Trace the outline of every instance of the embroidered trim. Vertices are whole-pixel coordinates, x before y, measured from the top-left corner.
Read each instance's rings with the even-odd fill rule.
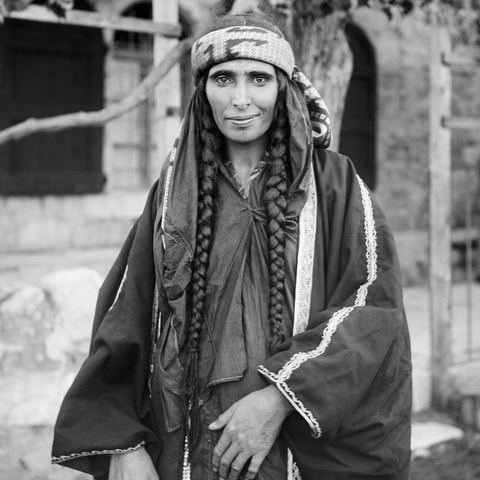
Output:
[[[113,308],[117,301],[121,292],[125,282],[127,278],[128,268],[128,264],[125,269],[123,277],[120,285],[118,289],[114,300],[108,311],[109,311]]]
[[[180,361],[179,354],[180,356],[180,348],[178,334],[173,321],[175,314],[171,317],[170,322],[170,326],[173,331],[174,335],[174,341],[176,354],[175,357],[175,361],[182,371],[184,367]]]
[[[52,456],[51,463],[54,464],[83,457],[99,455],[108,454],[119,454],[131,452],[137,450],[146,444],[144,440],[136,446],[125,449],[101,450],[94,450],[89,452],[73,453],[69,455],[63,455],[59,457]]]
[[[353,306],[342,308],[333,314],[323,332],[322,339],[317,348],[308,352],[299,352],[293,355],[285,364],[277,375],[270,372],[262,365],[257,370],[271,380],[276,379],[276,385],[279,389],[296,409],[306,420],[310,427],[314,438],[319,438],[322,434],[321,429],[317,421],[313,415],[295,395],[293,391],[289,388],[286,382],[295,370],[308,360],[323,354],[331,342],[332,338],[338,327],[356,307],[365,306],[369,287],[377,279],[377,247],[375,223],[372,204],[368,189],[357,174],[357,179],[361,191],[362,203],[364,210],[364,225],[366,249],[367,271],[367,281],[358,288],[355,300]]]
[[[313,171],[313,165],[311,165],[309,171],[310,175],[307,200],[300,214],[299,227],[299,242],[297,272],[295,295],[294,321],[293,334],[301,333],[306,329],[309,319],[313,277],[313,270],[315,251],[315,244],[317,220],[317,195]]]
[[[162,233],[162,242],[165,250],[165,239],[163,234],[165,225],[166,211],[167,211],[170,183],[173,170],[173,166],[175,159],[180,136],[182,131],[184,120],[182,120],[179,128],[178,133],[171,151],[169,159],[169,165],[168,169],[165,183],[164,202],[163,206],[161,223]]]
[[[152,379],[154,371],[156,350],[157,342],[158,337],[160,312],[159,307],[159,296],[158,292],[157,283],[155,285],[153,302],[152,313],[151,341],[150,356],[150,361],[148,377],[148,385],[149,397],[152,398]]]
[[[287,454],[287,462],[288,480],[302,480],[301,477],[297,464],[294,462],[293,455],[290,449],[288,449]]]

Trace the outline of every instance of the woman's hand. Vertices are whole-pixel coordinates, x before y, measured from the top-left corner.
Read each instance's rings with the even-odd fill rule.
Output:
[[[111,460],[109,472],[109,480],[159,480],[159,476],[157,474],[152,460],[150,456],[142,446],[140,449],[131,452],[120,454],[114,454],[111,456]]]
[[[213,465],[214,472],[219,472],[220,480],[236,480],[246,463],[250,460],[246,479],[251,480],[256,476],[261,464],[278,436],[284,420],[294,409],[277,388],[272,385],[261,390],[253,392],[236,402],[208,427],[212,430],[224,429],[222,435],[214,450]]]

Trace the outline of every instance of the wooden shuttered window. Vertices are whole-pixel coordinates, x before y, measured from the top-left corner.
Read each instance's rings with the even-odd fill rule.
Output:
[[[0,130],[30,118],[43,118],[72,112],[100,110],[103,106],[104,66],[104,49],[102,33],[100,29],[8,19],[0,29]],[[95,193],[102,190],[104,182],[102,171],[102,127],[89,127],[64,130],[52,133],[34,134],[0,146],[0,195],[31,195]]]

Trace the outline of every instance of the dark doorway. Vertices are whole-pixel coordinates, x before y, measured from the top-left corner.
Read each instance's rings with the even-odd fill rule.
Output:
[[[0,62],[2,73],[0,81],[0,130],[30,118],[43,118],[72,112],[100,110],[103,106],[104,64],[104,47],[101,29],[30,21],[7,19],[0,29]],[[81,194],[101,191],[104,183],[102,172],[102,127],[89,128],[74,128],[53,133],[34,134],[0,147],[0,195],[12,195]],[[89,5],[84,1],[75,1],[75,8],[89,10]]]
[[[352,159],[360,176],[371,190],[375,189],[376,179],[376,67],[375,58],[372,46],[363,31],[355,25],[350,23],[346,28],[346,32],[351,50],[353,54],[354,64],[352,75],[348,90],[342,122],[340,144],[339,151]]]

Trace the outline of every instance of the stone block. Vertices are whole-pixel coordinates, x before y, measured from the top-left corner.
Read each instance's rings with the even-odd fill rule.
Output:
[[[58,271],[47,275],[41,279],[40,284],[54,307],[55,313],[53,328],[45,342],[47,355],[53,361],[59,361],[63,363],[74,360],[78,356],[83,356],[88,350],[95,307],[98,291],[103,280],[97,271],[87,268],[78,268],[78,269]]]
[[[424,369],[414,368],[413,373],[413,386],[412,409],[415,413],[421,412],[427,410],[431,407],[431,373],[429,369]]]
[[[434,421],[424,422],[414,423],[412,427],[412,442],[411,446],[414,456],[422,453],[426,449],[443,442],[460,439],[464,437],[464,432],[460,429],[454,426]]]
[[[65,248],[69,246],[70,240],[70,232],[71,228],[68,222],[65,222],[55,218],[49,217],[41,217],[21,223],[18,227],[18,243],[15,250],[34,251],[55,248]]]
[[[67,371],[61,370],[45,372],[35,371],[25,371],[21,374],[2,376],[1,380],[2,388],[0,392],[0,424],[5,427],[29,426],[34,427],[54,424],[64,397],[75,377],[76,371]]]
[[[35,370],[43,370],[52,368],[51,362],[46,353],[46,339],[54,331],[54,320],[55,314],[52,306],[41,287],[34,285],[23,285],[11,292],[5,300],[0,303],[0,324],[2,332],[0,347],[0,365],[3,374],[12,374],[16,372],[21,372]]]
[[[71,469],[50,464],[53,431],[52,426],[6,428],[2,425],[0,429],[0,479],[5,480],[92,480],[91,476]]]
[[[33,426],[53,424],[64,396],[81,364],[88,354],[95,305],[102,279],[96,271],[86,268],[80,268],[55,272],[44,276],[37,285],[12,284],[8,287],[4,283],[0,290],[2,301],[0,301],[0,321],[2,332],[0,355],[1,379],[2,388],[0,392],[0,425],[28,425]]]

